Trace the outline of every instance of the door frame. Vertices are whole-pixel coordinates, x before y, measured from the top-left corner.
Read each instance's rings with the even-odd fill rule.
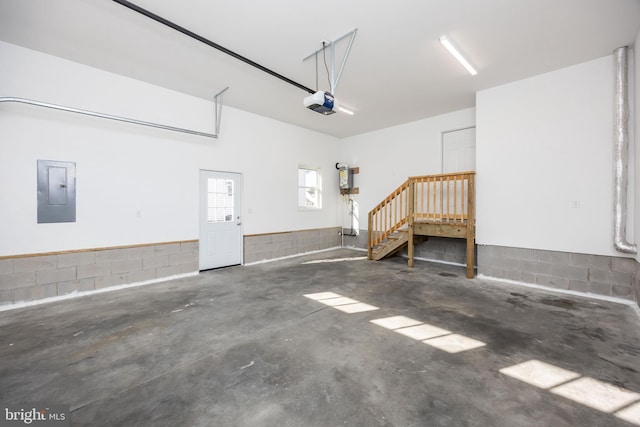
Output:
[[[477,125],[473,124],[475,125],[471,125],[459,128],[455,128],[443,131],[441,131],[440,140],[440,169],[440,173],[444,173],[444,142],[445,134],[455,132],[467,130],[472,129],[477,129]],[[477,144],[476,145],[476,154],[477,152]],[[477,142],[477,137],[475,142],[473,143],[477,143]]]
[[[236,212],[239,219],[235,221],[240,221],[239,230],[240,228],[239,237],[240,264],[231,264],[227,266],[238,265],[244,265],[244,214],[241,209],[244,205],[244,175],[240,172],[217,170],[200,168],[198,175],[198,247],[199,253],[202,249],[202,230],[203,220],[202,216],[203,212],[202,175],[207,172],[223,174],[233,174],[237,176],[238,180],[238,184],[235,191],[240,191],[240,212]],[[203,269],[201,263],[199,255],[198,260],[198,267],[199,271],[204,271],[210,269],[208,268]],[[213,268],[223,268],[226,266],[221,266]]]

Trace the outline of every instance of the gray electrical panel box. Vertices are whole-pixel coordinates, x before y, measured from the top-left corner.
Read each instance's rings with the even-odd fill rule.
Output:
[[[37,199],[38,203],[37,216],[37,223],[44,223],[76,222],[76,176],[75,169],[76,167],[74,162],[68,162],[45,160],[38,160],[37,165]]]

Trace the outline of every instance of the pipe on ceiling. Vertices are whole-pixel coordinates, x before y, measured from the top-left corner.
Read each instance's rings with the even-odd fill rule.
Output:
[[[115,2],[166,26],[200,42],[220,51],[230,56],[290,84],[311,94],[315,93],[316,91],[305,86],[251,60],[210,40],[156,14],[130,2],[125,0],[112,0]]]
[[[217,139],[218,135],[187,129],[134,119],[75,108],[54,104],[28,99],[16,97],[0,97],[0,103],[6,102],[10,102],[26,104],[41,107],[62,111],[85,115],[100,118],[123,122],[138,125],[157,128],[176,132],[185,133],[198,136]],[[218,123],[216,123],[216,129],[218,129]],[[215,120],[218,121],[218,115]]]
[[[615,70],[615,118],[614,141],[614,167],[615,171],[614,190],[614,248],[621,253],[637,254],[637,245],[628,242],[626,238],[627,208],[628,162],[628,124],[629,114],[628,91],[628,47],[624,46],[614,50]]]

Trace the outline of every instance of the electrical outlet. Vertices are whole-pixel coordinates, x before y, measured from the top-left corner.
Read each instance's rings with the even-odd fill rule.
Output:
[[[581,202],[579,200],[575,200],[571,202],[571,207],[574,208],[580,208],[581,206]]]

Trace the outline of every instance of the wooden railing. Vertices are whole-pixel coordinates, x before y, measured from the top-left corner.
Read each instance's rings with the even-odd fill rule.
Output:
[[[369,212],[368,224],[369,236],[368,249],[369,259],[372,259],[372,251],[375,246],[381,243],[393,233],[406,227],[409,237],[409,266],[413,265],[413,235],[465,238],[467,242],[467,277],[473,277],[473,250],[475,235],[475,214],[474,210],[475,190],[475,171],[457,173],[410,177],[401,185]]]
[[[475,172],[460,172],[462,173],[443,174],[426,176],[410,177],[408,181],[413,184],[411,188],[414,194],[413,215],[414,221],[421,222],[459,224],[467,223],[470,212],[473,213],[473,205],[468,202],[473,200],[473,192]]]
[[[391,234],[404,226],[408,224],[409,206],[409,194],[410,180],[408,179],[369,212],[368,222],[369,258],[371,257],[371,252],[372,248],[380,243]]]

